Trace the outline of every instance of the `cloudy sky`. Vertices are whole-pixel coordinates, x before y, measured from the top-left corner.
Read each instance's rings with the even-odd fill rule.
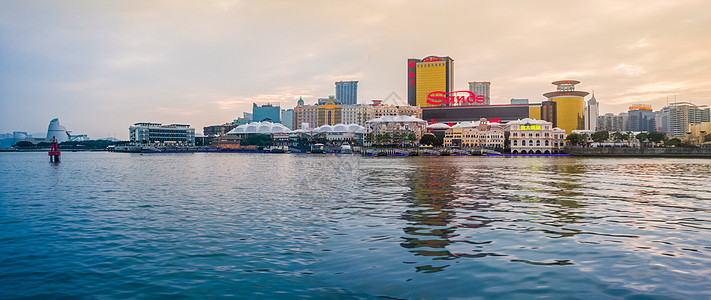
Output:
[[[580,79],[579,90],[594,91],[603,112],[625,112],[630,103],[651,103],[655,110],[664,106],[668,98],[711,106],[711,1],[302,1],[20,1],[0,0],[0,133],[16,131],[45,132],[50,119],[57,117],[73,133],[86,133],[94,139],[111,135],[126,140],[130,124],[138,122],[188,123],[202,132],[202,126],[229,122],[251,109],[251,103],[279,103],[283,107],[293,107],[300,95],[309,103],[335,93],[335,80],[359,80],[359,104],[392,96],[394,103],[406,103],[406,58],[422,58],[430,55],[451,56],[455,61],[455,89],[468,89],[467,81],[491,81],[492,104],[506,104],[511,97],[543,101],[542,93],[553,90],[552,80]]]

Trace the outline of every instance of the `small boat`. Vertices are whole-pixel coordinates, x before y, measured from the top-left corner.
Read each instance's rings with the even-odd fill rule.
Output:
[[[270,150],[271,153],[286,153],[286,149],[283,148],[285,147],[272,147]]]
[[[353,153],[350,145],[344,143],[341,147],[340,152],[343,154],[349,154]]]
[[[419,155],[418,151],[413,150],[408,152],[408,156],[417,156]]]
[[[324,144],[318,143],[311,147],[311,153],[324,153]]]

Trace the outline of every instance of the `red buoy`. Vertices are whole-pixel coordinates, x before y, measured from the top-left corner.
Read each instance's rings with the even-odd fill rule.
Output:
[[[50,157],[50,162],[60,162],[60,157],[61,153],[58,149],[58,145],[54,136],[51,143],[51,148],[48,154]]]

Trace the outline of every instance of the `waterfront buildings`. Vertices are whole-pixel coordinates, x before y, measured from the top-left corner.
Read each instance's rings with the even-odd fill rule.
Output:
[[[516,154],[545,154],[558,153],[562,152],[565,145],[566,131],[560,128],[553,127],[553,123],[543,120],[538,120],[526,118],[521,120],[513,121],[506,124],[505,130],[509,132],[509,136],[511,153]]]
[[[453,87],[454,77],[454,62],[452,58],[448,57],[429,56],[423,59],[416,59],[414,58],[408,59],[408,104],[411,106],[428,107],[433,105],[427,103],[428,95],[433,92],[440,92],[447,94],[454,91]]]
[[[306,129],[313,128],[317,127],[318,115],[318,105],[305,105],[303,99],[301,98],[297,101],[297,105],[294,109],[294,121],[296,129]]]
[[[54,137],[57,143],[61,143],[64,142],[69,141],[71,137],[69,131],[63,126],[59,123],[59,119],[55,118],[50,121],[46,137],[46,141],[51,141]]]
[[[214,125],[208,126],[203,128],[203,135],[207,137],[219,136],[224,135],[231,130],[238,126],[237,124],[231,123],[224,123],[226,124],[218,125]]]
[[[352,105],[357,104],[357,95],[358,81],[340,81],[335,83],[336,87],[336,98],[341,104],[346,105]]]
[[[505,125],[497,122],[489,122],[484,117],[478,121],[472,122],[464,122],[454,125],[445,131],[444,142],[444,146],[450,147],[455,146],[468,148],[477,147],[492,149],[496,149],[503,151],[505,144]]]
[[[160,123],[135,123],[134,125],[129,127],[129,139],[131,143],[150,144],[156,143],[161,144],[176,144],[189,145],[191,146],[195,144],[195,129],[190,127],[190,125],[180,124],[173,124],[163,125]]]
[[[373,119],[366,122],[366,133],[372,137],[375,136],[389,136],[391,140],[384,142],[387,143],[417,143],[424,133],[425,133],[427,124],[424,120],[409,116],[385,116]],[[366,143],[371,143],[374,141],[366,141]]]
[[[591,131],[596,131],[597,125],[597,120],[599,116],[599,106],[597,101],[594,95],[594,90],[592,97],[588,101],[585,107],[584,116],[584,120],[585,124],[584,129]]]
[[[255,103],[253,103],[252,117],[253,116],[252,120],[258,122],[262,122],[267,121],[275,123],[281,123],[281,110],[279,106],[275,106],[271,104],[267,104],[260,106]]]
[[[541,104],[523,104],[507,105],[454,106],[428,107],[422,109],[422,113],[423,119],[430,123],[457,123],[485,118],[489,120],[497,120],[503,123],[515,120],[532,117],[535,118],[540,118],[541,114]]]
[[[294,130],[294,109],[289,108],[291,109],[282,109],[281,123],[291,130]]]
[[[652,110],[651,105],[643,104],[636,104],[631,106],[630,105],[627,115],[627,126],[626,130],[634,132],[649,132],[656,131],[655,118],[655,114]]]
[[[366,105],[358,104],[352,104],[350,105],[343,105],[342,110],[342,119],[343,123],[348,124],[357,124],[364,127],[366,121],[370,120],[370,109],[369,111],[370,106]]]
[[[693,124],[693,123],[689,125],[689,129],[686,137],[688,141],[695,145],[699,145],[706,144],[706,145],[711,144],[711,140],[708,140],[711,135],[711,122],[702,122],[698,124]]]
[[[479,82],[473,81],[475,82],[469,82],[469,91],[475,94],[476,95],[480,95],[484,96],[484,102],[482,103],[478,102],[474,102],[473,105],[490,105],[490,87],[491,83],[489,82]],[[510,103],[513,104],[515,103]]]
[[[667,136],[678,137],[685,137],[689,131],[690,124],[697,124],[711,121],[711,114],[710,110],[706,105],[698,106],[689,102],[676,102],[670,104],[662,109],[661,113],[662,125],[662,130]]]
[[[317,126],[326,125],[335,125],[342,122],[342,104],[337,104],[334,100],[330,99],[322,105],[319,104],[317,107],[318,118],[317,119]]]
[[[607,113],[603,115],[598,117],[597,122],[597,131],[607,131],[611,132],[622,131],[627,131],[627,120],[628,118],[627,113],[621,113],[617,115],[611,113]]]
[[[553,92],[548,92],[543,94],[548,100],[555,102],[555,120],[543,119],[553,123],[553,126],[563,129],[567,133],[572,133],[573,130],[581,130],[585,128],[584,121],[584,97],[588,95],[588,92],[580,91],[575,91],[575,85],[580,83],[580,81],[574,80],[559,80],[551,83],[557,86],[557,90]]]

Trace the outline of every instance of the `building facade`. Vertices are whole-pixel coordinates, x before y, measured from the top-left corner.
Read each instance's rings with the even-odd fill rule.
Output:
[[[656,114],[652,110],[651,105],[641,104],[636,104],[631,106],[630,105],[627,115],[627,130],[634,132],[649,132],[656,131],[656,127],[655,123]]]
[[[445,131],[444,142],[444,146],[448,147],[457,146],[467,148],[483,148],[504,150],[505,144],[505,125],[497,122],[490,123],[483,117],[480,121],[472,122],[463,122],[455,125]]]
[[[317,120],[317,126],[326,125],[334,125],[342,123],[342,105],[337,103],[332,100],[328,100],[325,104],[317,106],[318,119]]]
[[[134,125],[129,127],[129,139],[131,143],[138,144],[168,144],[195,145],[195,129],[190,127],[190,125],[180,124],[173,124],[163,125],[160,123],[135,123]]]
[[[529,99],[521,98],[511,98],[510,100],[510,104],[529,104]]]
[[[588,101],[586,107],[585,105],[584,118],[585,125],[584,128],[585,130],[596,131],[597,127],[597,120],[599,116],[599,106],[594,95],[594,90],[592,97]]]
[[[427,101],[429,93],[437,91],[447,94],[453,91],[454,73],[454,62],[452,58],[448,57],[429,56],[423,59],[408,59],[408,105],[412,106],[427,107],[431,106]]]
[[[689,131],[690,124],[697,124],[710,121],[711,115],[710,109],[704,105],[700,106],[687,102],[675,102],[662,109],[662,129],[667,136],[678,137],[685,137]]]
[[[513,121],[506,124],[506,129],[509,133],[510,147],[512,154],[544,154],[561,153],[565,145],[566,132],[560,128],[555,128],[551,122],[526,118],[521,120]]]
[[[203,128],[203,135],[207,137],[219,136],[224,135],[231,130],[238,126],[238,124],[230,123],[224,123],[226,124],[218,125],[214,125],[208,126]]]
[[[361,126],[365,127],[365,122],[369,120],[369,110],[370,106],[361,104],[353,104],[351,105],[343,105],[342,110],[342,120],[344,124],[357,124]]]
[[[357,104],[357,97],[358,81],[340,81],[335,83],[336,87],[336,98],[341,104],[346,105],[352,105]]]
[[[491,83],[489,82],[469,82],[469,91],[475,94],[476,95],[483,95],[484,97],[484,103],[474,102],[473,105],[490,105],[490,87]],[[516,103],[512,103],[510,104],[514,104]],[[527,104],[527,100],[526,103],[524,104]]]
[[[617,132],[617,131],[622,132],[628,131],[627,128],[627,113],[621,113],[617,115],[610,113],[606,114],[598,117],[596,127],[597,127],[596,131],[600,131]]]
[[[548,100],[556,103],[556,122],[555,126],[562,129],[567,133],[572,133],[573,130],[583,130],[585,126],[584,123],[584,112],[585,108],[584,101],[584,97],[588,95],[588,92],[580,91],[575,91],[575,85],[580,83],[580,81],[574,80],[563,80],[552,82],[552,84],[557,86],[557,90],[553,92],[549,92],[543,94]]]
[[[303,99],[301,98],[297,101],[297,105],[294,109],[294,121],[296,129],[312,129],[318,127],[318,105],[305,105]],[[303,126],[308,124],[308,127]]]
[[[291,130],[294,130],[294,109],[282,109],[281,112],[281,123]]]
[[[274,106],[271,104],[267,104],[260,106],[253,102],[252,120],[256,122],[261,122],[268,121],[274,123],[281,123],[281,110],[279,106]]]

